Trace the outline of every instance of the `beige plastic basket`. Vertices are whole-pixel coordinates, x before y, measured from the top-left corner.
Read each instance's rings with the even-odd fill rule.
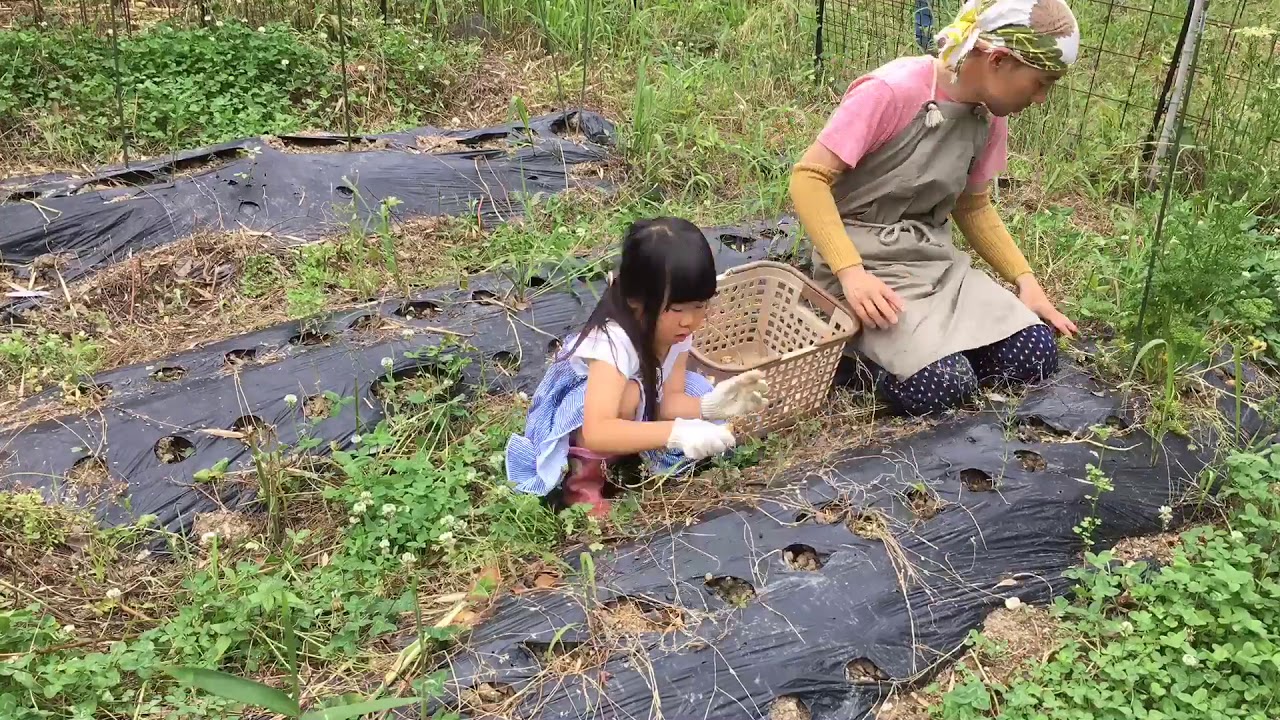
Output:
[[[845,344],[858,331],[859,323],[847,308],[798,270],[779,262],[759,261],[737,267],[718,277],[718,293],[709,306],[706,324],[696,333],[691,357],[693,368],[718,383],[756,368],[764,371],[769,387],[770,405],[762,415],[731,420],[736,436],[758,436],[784,428],[817,411],[825,403]]]

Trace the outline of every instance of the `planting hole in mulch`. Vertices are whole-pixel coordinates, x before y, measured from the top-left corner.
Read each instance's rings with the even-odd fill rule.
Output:
[[[874,509],[865,509],[855,513],[851,513],[846,521],[847,528],[856,535],[865,539],[882,541],[889,536],[888,520],[882,512]]]
[[[783,561],[791,568],[795,570],[815,572],[819,571],[825,563],[825,559],[811,546],[803,544],[792,544],[783,549]]]
[[[396,315],[407,319],[415,319],[420,320],[433,318],[439,314],[440,310],[439,306],[434,302],[427,300],[417,300],[403,303],[395,312]]]
[[[1112,553],[1115,559],[1120,561],[1147,562],[1153,562],[1160,565],[1167,565],[1172,561],[1174,552],[1181,544],[1180,534],[1172,531],[1154,535],[1125,538],[1118,541],[1112,549]]]
[[[64,393],[64,398],[70,400],[76,400],[96,404],[102,403],[112,393],[112,387],[110,383],[102,383],[82,382],[76,384],[74,388],[68,393]]]
[[[1024,418],[1018,425],[1016,434],[1018,439],[1025,443],[1034,443],[1064,439],[1070,437],[1070,434],[1054,429],[1038,417]]]
[[[968,490],[974,492],[985,492],[992,491],[996,485],[991,475],[980,469],[974,468],[965,468],[960,471],[960,479],[963,486]]]
[[[518,372],[520,365],[520,358],[514,353],[504,350],[498,352],[491,356],[492,361],[498,367],[500,371],[509,376],[514,375]]]
[[[153,449],[156,456],[163,464],[178,464],[195,454],[195,446],[189,439],[176,435],[159,438]]]
[[[329,397],[322,394],[307,397],[303,402],[303,411],[304,417],[310,420],[319,420],[328,418],[333,410],[333,404]]]
[[[90,455],[79,459],[72,465],[66,476],[67,481],[74,486],[84,488],[95,488],[102,487],[110,482],[110,474],[106,462],[97,456]]]
[[[229,429],[242,434],[242,440],[248,447],[263,447],[272,445],[275,441],[275,433],[273,428],[260,417],[252,415],[246,415],[238,418],[232,423]]]
[[[233,370],[245,365],[252,363],[257,357],[257,348],[249,348],[247,349],[234,349],[228,352],[224,356],[224,365],[229,369]]]
[[[526,281],[526,286],[531,289],[545,286],[548,281],[546,278],[539,276],[529,276]]]
[[[635,635],[657,633],[663,634],[677,630],[684,626],[684,615],[679,608],[640,598],[624,596],[607,602],[599,613],[599,619],[606,630],[615,635]]]
[[[755,238],[732,234],[723,234],[719,239],[722,244],[739,252],[746,252],[755,242]]]
[[[1130,426],[1128,422],[1116,415],[1109,415],[1104,422],[1105,426],[1114,430],[1122,431],[1127,430]]]
[[[1038,453],[1028,450],[1017,450],[1014,455],[1020,462],[1024,470],[1031,472],[1036,472],[1044,470],[1047,466],[1045,459]]]
[[[186,370],[178,366],[166,366],[156,370],[151,374],[152,379],[158,382],[173,382],[182,379],[186,374]]]
[[[504,704],[515,695],[515,690],[512,686],[501,683],[482,682],[472,687],[464,689],[459,693],[459,698],[466,708],[491,714],[499,712]]]
[[[357,316],[348,324],[348,330],[358,332],[368,331],[377,327],[378,321],[377,315],[370,313]]]
[[[289,339],[289,344],[294,345],[309,346],[313,346],[325,344],[333,340],[333,335],[329,333],[324,333],[311,329],[303,329]]]
[[[909,508],[916,517],[922,520],[931,520],[942,510],[944,502],[933,491],[923,486],[911,486],[906,492]]]
[[[859,657],[849,662],[846,666],[846,677],[849,682],[858,683],[877,683],[889,680],[889,676],[867,657]]]
[[[708,576],[705,581],[706,587],[728,604],[738,608],[743,608],[750,604],[756,597],[756,592],[753,586],[745,580],[730,576]]]
[[[378,380],[371,385],[370,393],[385,406],[396,405],[421,405],[438,398],[454,385],[444,370],[429,362],[394,371],[389,378]]]
[[[814,513],[813,518],[818,524],[827,525],[835,524],[841,521],[850,512],[850,506],[846,503],[840,500],[836,500],[825,504]]]
[[[476,290],[471,295],[473,301],[485,303],[494,301],[498,298],[496,294],[487,290]]]
[[[795,696],[785,695],[774,700],[769,709],[768,720],[812,720],[812,713],[802,700]]]

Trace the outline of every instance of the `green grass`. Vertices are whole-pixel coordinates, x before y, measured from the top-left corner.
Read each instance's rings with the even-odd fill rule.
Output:
[[[1280,690],[1280,589],[1275,559],[1280,526],[1280,455],[1270,451],[1232,457],[1228,484],[1220,497],[1232,504],[1229,520],[1219,526],[1198,526],[1183,533],[1182,542],[1167,567],[1149,567],[1145,562],[1119,564],[1108,552],[1089,556],[1088,566],[1072,573],[1078,584],[1071,600],[1060,599],[1053,608],[1067,641],[1046,660],[1029,658],[1010,683],[987,683],[970,671],[932,712],[944,720],[968,720],[995,716],[1017,720],[1024,718],[1182,720],[1210,718],[1244,718],[1258,720],[1273,717]]]

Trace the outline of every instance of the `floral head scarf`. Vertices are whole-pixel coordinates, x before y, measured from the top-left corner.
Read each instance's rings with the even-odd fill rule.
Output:
[[[980,40],[992,47],[1003,48],[1023,63],[1035,68],[1052,72],[1063,72],[1077,60],[1080,38],[1079,28],[1073,13],[1063,0],[967,0],[958,17],[935,37],[941,59],[955,73]]]

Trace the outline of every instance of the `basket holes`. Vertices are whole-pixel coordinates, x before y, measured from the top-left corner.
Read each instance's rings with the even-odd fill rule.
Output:
[[[477,290],[471,293],[471,297],[473,301],[482,303],[491,302],[497,299],[497,295],[491,291],[480,289],[482,290]]]
[[[340,196],[346,198],[352,198],[355,193],[354,189],[345,185],[339,185],[335,187],[335,192]]]
[[[748,582],[740,578],[729,576],[708,576],[705,581],[706,587],[714,594],[729,605],[739,608],[746,607],[756,598],[755,588]]]
[[[299,346],[313,346],[327,344],[335,337],[329,333],[320,332],[312,329],[305,329],[289,338],[288,342],[292,345]]]
[[[1015,456],[1020,462],[1024,470],[1031,472],[1036,472],[1044,470],[1047,466],[1045,459],[1038,453],[1028,450],[1019,450],[1015,452]]]
[[[520,367],[520,362],[519,358],[516,354],[509,351],[504,350],[494,353],[490,358],[500,370],[507,374],[513,374],[517,373]]]
[[[805,571],[815,572],[821,569],[825,564],[825,559],[811,546],[805,544],[797,543],[788,546],[782,550],[783,560],[791,569]]]
[[[408,319],[427,319],[432,318],[439,314],[440,310],[439,306],[434,302],[427,300],[416,300],[403,303],[395,310],[395,315]]]
[[[181,379],[186,376],[187,372],[184,367],[176,366],[164,366],[151,373],[151,378],[158,382],[173,382]]]
[[[158,460],[164,464],[178,464],[195,454],[195,446],[190,440],[179,435],[161,437],[153,447],[153,451]]]
[[[248,349],[234,349],[224,354],[224,365],[230,369],[234,369],[252,362],[256,359],[257,353],[257,348],[250,348]]]
[[[805,702],[795,695],[784,695],[777,698],[769,705],[768,720],[812,720],[812,713]]]
[[[739,252],[746,252],[756,241],[756,239],[746,236],[734,234],[722,234],[719,238],[720,242],[727,247]]]
[[[243,215],[254,216],[259,212],[260,207],[257,203],[250,201],[242,201],[239,203],[238,210],[239,214]]]
[[[889,680],[889,676],[867,657],[858,657],[846,664],[846,679],[853,683],[877,683]]]
[[[351,320],[347,327],[348,331],[361,332],[368,331],[374,329],[377,325],[377,315],[370,313],[358,316]]]
[[[66,476],[67,480],[74,485],[90,487],[104,485],[111,479],[107,464],[102,458],[96,455],[89,455],[76,460],[71,466]]]
[[[983,470],[975,468],[966,468],[961,470],[959,474],[960,480],[965,489],[974,492],[985,492],[993,490],[995,484],[991,475]]]
[[[459,691],[459,698],[466,707],[490,714],[497,713],[505,703],[515,695],[515,688],[508,684],[495,682],[482,682]]]
[[[275,433],[272,427],[260,417],[253,415],[246,415],[238,418],[232,422],[229,429],[242,435],[241,442],[250,447],[260,447],[273,444],[275,439]]]

